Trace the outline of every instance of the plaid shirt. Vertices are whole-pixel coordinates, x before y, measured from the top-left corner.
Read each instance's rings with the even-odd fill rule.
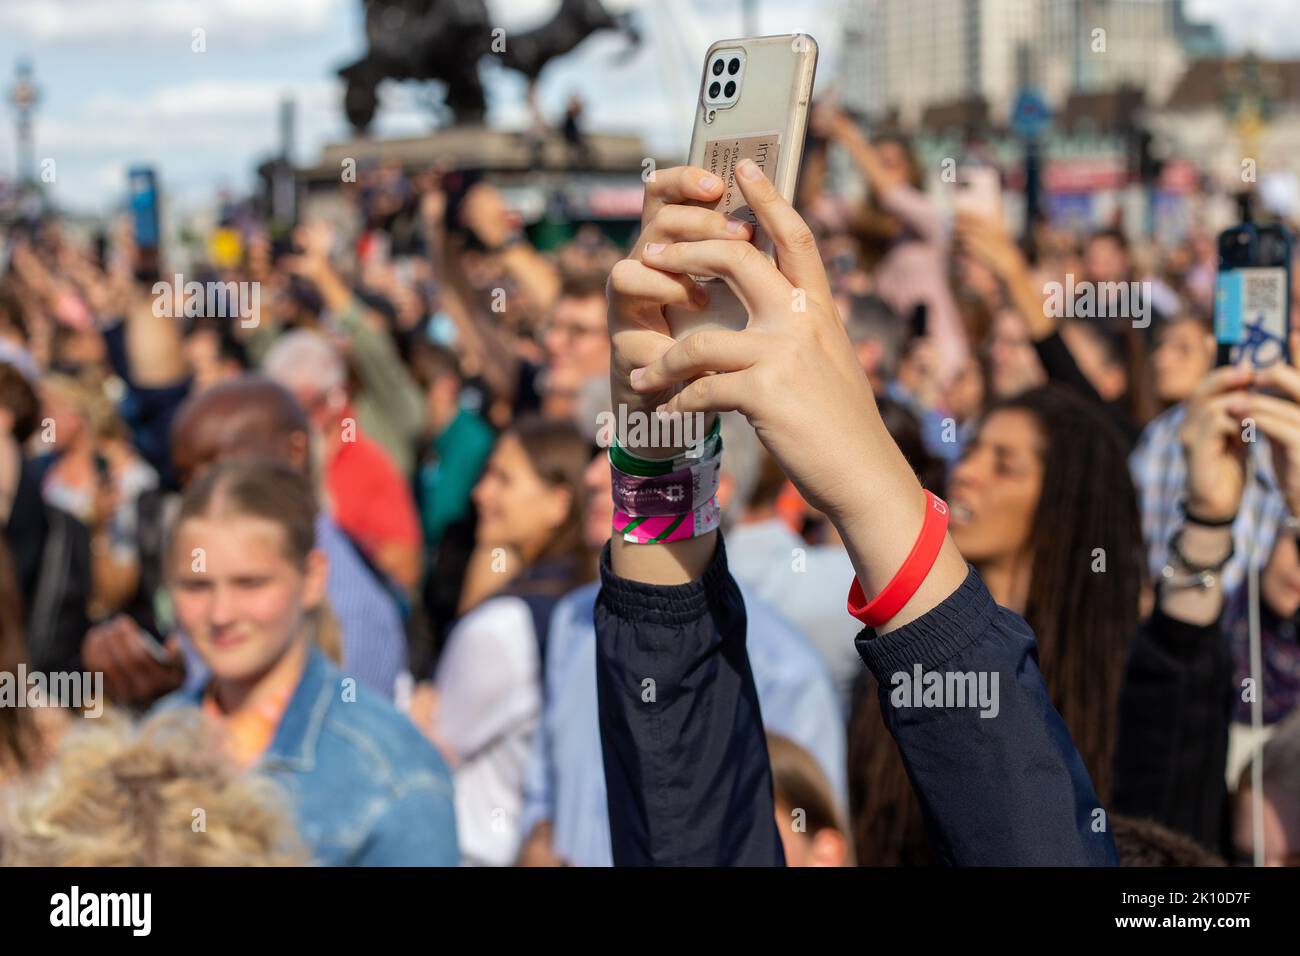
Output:
[[[1147,424],[1129,460],[1130,471],[1138,494],[1142,531],[1147,548],[1148,570],[1154,580],[1159,582],[1161,571],[1168,562],[1170,540],[1183,523],[1182,507],[1186,483],[1186,463],[1177,433],[1185,415],[1185,407],[1181,402]],[[1241,507],[1233,525],[1234,554],[1223,569],[1222,576],[1225,597],[1231,597],[1245,582],[1249,559],[1253,558],[1261,569],[1268,563],[1279,526],[1289,512],[1274,477],[1267,438],[1257,434],[1255,480],[1245,489]]]

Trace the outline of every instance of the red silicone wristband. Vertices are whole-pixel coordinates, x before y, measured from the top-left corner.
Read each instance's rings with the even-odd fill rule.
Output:
[[[948,523],[949,509],[945,502],[926,490],[927,504],[922,528],[912,549],[899,570],[885,588],[868,603],[857,578],[853,580],[847,601],[848,612],[869,627],[878,627],[895,616],[915,593],[930,571],[943,544]]]

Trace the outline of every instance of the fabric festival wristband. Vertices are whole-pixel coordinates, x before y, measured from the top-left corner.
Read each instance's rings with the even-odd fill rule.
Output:
[[[715,496],[699,508],[685,513],[670,515],[634,517],[616,510],[613,523],[614,531],[622,536],[625,541],[637,544],[655,544],[686,540],[703,535],[717,529],[720,517],[720,510]]]
[[[659,460],[640,458],[619,445],[616,439],[610,444],[609,457],[612,465],[626,474],[645,477],[654,477],[666,475],[700,461],[720,454],[722,447],[720,432],[720,417],[703,441],[686,452],[672,458]]]
[[[886,586],[875,598],[868,603],[856,575],[852,583],[847,602],[848,613],[869,627],[879,627],[897,614],[922,584],[932,567],[943,544],[948,523],[949,511],[947,504],[929,491],[924,491],[927,502],[922,528],[914,545],[900,569]]]
[[[700,508],[716,495],[719,486],[721,455],[716,455],[662,476],[640,476],[627,474],[616,467],[611,467],[613,501],[616,511],[632,517],[674,515]]]

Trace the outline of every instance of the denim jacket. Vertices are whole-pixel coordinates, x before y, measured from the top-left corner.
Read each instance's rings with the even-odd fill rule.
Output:
[[[298,830],[319,864],[333,866],[456,866],[459,860],[451,776],[439,753],[409,720],[367,687],[344,688],[344,676],[314,647],[272,742],[256,767],[284,787],[297,813]],[[158,709],[200,704],[202,689],[177,691],[159,702]]]

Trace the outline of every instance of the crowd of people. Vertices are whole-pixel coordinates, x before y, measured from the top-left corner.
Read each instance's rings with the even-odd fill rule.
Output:
[[[557,249],[540,250],[489,178],[474,172],[366,168],[345,189],[349,223],[306,219],[281,243],[243,207],[229,207],[222,225],[239,254],[213,254],[185,280],[258,289],[254,316],[187,300],[177,284],[156,281],[125,227],[96,251],[52,219],[10,227],[0,297],[0,671],[103,675],[104,719],[71,708],[0,706],[0,864],[152,865],[1071,864],[1178,865],[1300,861],[1300,517],[1300,368],[1217,367],[1212,321],[1217,245],[1203,224],[1172,246],[1105,228],[1079,233],[1037,221],[1020,242],[1000,214],[942,204],[903,137],[869,134],[851,116],[824,106],[816,112],[796,203],[788,205],[750,162],[737,167],[737,184],[775,247],[774,262],[749,243],[754,228],[715,211],[723,184],[700,169],[660,169],[648,183],[640,231],[627,249],[588,223]],[[641,535],[614,502],[628,476],[701,459],[716,468],[716,523]],[[845,605],[889,586],[928,519],[926,490],[946,502],[947,534],[925,579],[891,618],[866,627]],[[1153,317],[1067,318],[1046,290],[1132,282],[1147,288]],[[619,413],[701,415],[705,440],[693,449],[650,447],[624,432],[611,450],[601,423]],[[913,670],[989,677],[987,706],[909,706],[895,688]],[[674,321],[731,294],[743,303],[750,325],[674,338]],[[829,187],[828,158],[841,152],[863,184],[862,202]],[[1258,574],[1261,670],[1251,668],[1249,581]],[[1264,732],[1250,728],[1252,702],[1263,702]]]

